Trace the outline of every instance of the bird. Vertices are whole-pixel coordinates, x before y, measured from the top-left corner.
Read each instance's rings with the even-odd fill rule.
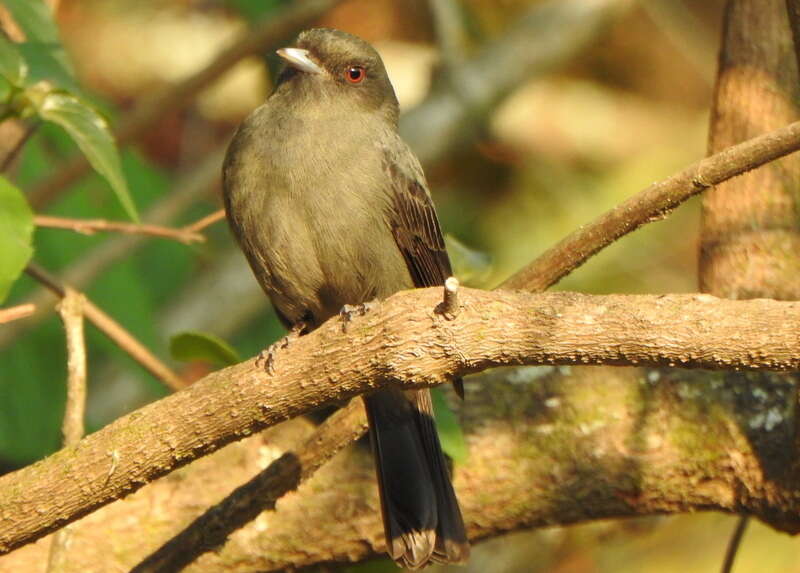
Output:
[[[350,306],[382,299],[400,290],[441,285],[453,273],[429,189],[418,159],[398,134],[399,104],[380,55],[369,43],[350,33],[317,27],[300,33],[293,46],[276,51],[286,64],[277,77],[272,94],[240,124],[230,143],[223,164],[223,196],[228,222],[258,282],[268,296],[281,322],[295,335],[309,332]],[[375,463],[388,555],[400,566],[416,570],[430,563],[466,563],[470,549],[462,516],[436,429],[429,389],[406,391],[390,386],[363,396]]]

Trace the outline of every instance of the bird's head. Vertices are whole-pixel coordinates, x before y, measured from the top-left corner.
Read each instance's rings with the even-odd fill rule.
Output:
[[[398,110],[397,99],[380,56],[370,44],[356,36],[337,30],[319,28],[308,30],[300,34],[294,46],[277,50],[278,55],[288,63],[279,76],[277,83],[294,91],[304,92],[323,105],[328,98],[350,102],[370,110],[378,110],[393,122],[397,122]]]

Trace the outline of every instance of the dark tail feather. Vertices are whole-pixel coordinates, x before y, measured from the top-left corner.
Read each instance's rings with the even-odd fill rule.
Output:
[[[408,393],[392,389],[381,391],[365,397],[371,437],[377,472],[388,553],[398,564],[411,569],[418,569],[432,561],[444,563],[462,563],[469,556],[469,547],[461,515],[436,431],[429,390],[424,390]]]

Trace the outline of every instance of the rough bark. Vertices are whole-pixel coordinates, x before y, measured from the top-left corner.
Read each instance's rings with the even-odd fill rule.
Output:
[[[267,375],[250,361],[212,373],[189,388],[139,410],[38,463],[0,478],[0,552],[10,551],[76,519],[224,445],[282,421],[389,383],[416,385],[434,384],[495,366],[530,364],[632,364],[705,368],[800,370],[800,302],[781,302],[768,300],[730,301],[706,295],[596,296],[567,293],[533,294],[460,290],[461,310],[456,320],[447,320],[435,311],[443,296],[439,288],[402,292],[386,300],[379,309],[350,322],[345,333],[341,322],[334,319],[298,341],[279,356],[274,375]]]
[[[792,437],[797,413],[791,385],[779,376],[753,380],[745,373],[726,378],[720,372],[607,368],[576,368],[543,366],[497,371],[468,380],[461,415],[469,446],[468,462],[455,468],[455,483],[472,540],[530,527],[574,523],[592,519],[704,510],[747,511],[789,532],[800,531],[800,481],[790,462],[796,455]],[[383,538],[373,469],[366,448],[352,448],[334,459],[297,491],[279,500],[275,511],[268,511],[232,535],[225,546],[190,565],[188,571],[273,571],[330,561],[357,561],[383,552]],[[266,433],[232,445],[89,516],[74,526],[70,571],[128,570],[209,507],[311,433],[309,422],[298,419]],[[47,542],[42,541],[0,558],[0,569],[26,571],[38,568]]]
[[[800,156],[793,155],[771,163],[757,171],[721,184],[704,196],[703,205],[700,270],[700,290],[731,298],[748,298],[766,296],[782,299],[800,299],[800,208],[798,204]],[[709,137],[709,153],[714,152],[799,119],[800,84],[798,80],[797,61],[785,0],[733,0],[728,4]]]

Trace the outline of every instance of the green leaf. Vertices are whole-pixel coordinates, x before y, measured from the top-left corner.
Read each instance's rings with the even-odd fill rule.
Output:
[[[119,154],[107,123],[97,112],[71,95],[58,92],[49,92],[37,102],[37,110],[40,117],[64,128],[80,148],[96,171],[106,179],[122,205],[132,220],[138,221],[138,214],[122,172]]]
[[[12,285],[25,267],[33,252],[31,241],[34,227],[33,220],[33,214],[26,200],[21,191],[4,178],[0,176],[0,246],[0,302],[4,301]]]
[[[228,343],[213,334],[194,331],[187,331],[173,336],[170,341],[170,353],[174,359],[185,362],[200,360],[221,366],[227,366],[241,362],[239,355]]]
[[[468,449],[460,423],[447,403],[443,392],[441,388],[432,388],[431,392],[436,422],[439,436],[443,451],[452,458],[455,463],[463,463],[467,460],[468,454]]]
[[[81,89],[76,80],[70,63],[66,53],[61,45],[32,42],[26,42],[15,45],[24,59],[28,71],[25,85],[30,86],[42,81],[46,80],[56,87],[66,89],[73,93],[80,93]]]
[[[20,71],[19,67],[13,78],[0,69],[0,73],[8,78],[11,83],[17,86],[31,86],[45,79],[58,87],[80,92],[71,63],[59,39],[58,30],[48,7],[40,0],[0,0],[7,6],[15,20],[26,36],[26,41],[14,45],[4,38],[0,43],[0,65],[8,56],[1,53],[10,49],[15,52],[20,65],[24,66]],[[18,64],[10,62],[12,66]]]
[[[463,285],[477,288],[486,286],[486,282],[492,271],[492,264],[491,257],[487,254],[470,248],[448,233],[445,238],[448,253],[452,263],[454,274]]]
[[[0,36],[0,74],[13,85],[18,86],[22,86],[27,74],[27,66],[20,54],[15,44],[6,39],[1,33]]]
[[[27,40],[48,43],[59,43],[58,30],[50,10],[43,0],[2,0],[2,2],[10,12],[14,20],[24,33]]]

